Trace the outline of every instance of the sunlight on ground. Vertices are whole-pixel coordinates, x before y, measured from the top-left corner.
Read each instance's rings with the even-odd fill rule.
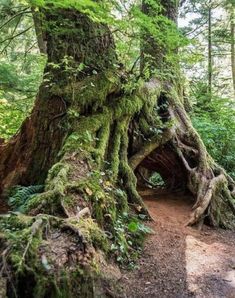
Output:
[[[210,244],[201,241],[190,235],[186,236],[186,251],[185,253],[186,261],[187,281],[189,290],[196,294],[196,297],[231,297],[235,297],[235,270],[233,270],[235,263],[235,253],[233,257],[230,253],[231,249],[228,245],[218,242],[214,242]],[[218,284],[214,289],[209,286],[211,282]],[[225,296],[221,296],[225,291],[228,294]]]

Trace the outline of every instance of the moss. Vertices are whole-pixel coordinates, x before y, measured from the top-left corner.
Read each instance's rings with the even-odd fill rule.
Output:
[[[96,161],[99,169],[100,167],[101,169],[102,163],[104,160],[106,149],[107,148],[110,135],[110,124],[107,120],[107,122],[103,124],[97,135],[97,146],[93,153],[94,158]]]
[[[111,113],[107,110],[102,113],[93,115],[92,117],[82,117],[76,122],[75,127],[75,132],[74,132],[68,136],[62,149],[60,153],[60,156],[71,153],[72,154],[76,152],[84,156],[89,157],[91,153],[95,153],[95,149],[97,144],[98,143],[98,147],[99,147],[97,152],[102,154],[104,149],[105,144],[105,140],[108,136],[109,124],[111,120]],[[97,132],[103,131],[102,138],[103,138],[100,143],[97,140]]]
[[[103,230],[102,231],[95,221],[91,218],[82,218],[78,220],[80,221],[75,221],[72,219],[69,221],[71,224],[76,226],[82,234],[87,242],[91,244],[96,248],[102,249],[105,252],[107,252],[109,248],[109,245],[107,237]]]
[[[118,211],[118,215],[119,214],[127,213],[129,210],[128,204],[128,200],[126,192],[118,188],[115,188],[113,192],[115,199],[116,203],[116,207]]]
[[[104,227],[111,223],[115,220],[116,212],[116,204],[114,199],[111,195],[110,193],[106,193],[100,186],[99,190],[94,191],[90,197],[89,195],[89,200],[92,204],[92,216],[97,220],[98,224],[102,227]],[[90,186],[92,190],[92,186],[90,185]]]
[[[91,205],[91,209],[92,217],[96,220],[100,227],[104,228],[111,224],[115,220],[116,216],[116,203],[112,193],[113,188],[109,181],[104,176],[104,172],[95,171],[91,173],[90,172],[90,176],[81,180],[77,183],[69,186],[74,191],[79,192],[89,205]]]
[[[37,261],[36,252],[41,242],[42,238],[42,231],[41,227],[47,222],[47,218],[44,216],[36,217],[31,217],[19,214],[15,215],[11,215],[7,218],[5,222],[1,222],[1,227],[7,239],[10,249],[9,257],[11,265],[15,268],[15,273],[22,273],[28,269],[29,263],[32,268],[37,265]]]
[[[120,175],[122,179],[123,183],[123,186],[127,193],[129,201],[130,201],[137,204],[142,207],[142,212],[148,214],[147,210],[143,202],[136,189],[137,180],[135,176],[133,171],[129,165],[127,154],[128,150],[128,137],[127,133],[126,133],[122,135],[121,143],[120,162]],[[127,127],[126,130],[128,129]]]
[[[91,260],[91,264],[82,267],[78,264],[73,264],[72,268],[68,268],[71,264],[66,262],[66,267],[60,267],[60,261],[56,259],[51,251],[50,241],[56,241],[49,236],[55,232],[58,233],[59,228],[60,234],[66,239],[58,240],[58,245],[62,245],[58,252],[67,244],[69,254],[72,243],[77,246],[76,254],[83,243],[79,244],[79,236],[67,231],[63,228],[62,230],[63,225],[68,223],[58,218],[42,215],[35,217],[30,217],[19,215],[11,215],[4,219],[9,225],[3,225],[3,220],[1,223],[6,240],[8,244],[8,253],[4,261],[7,265],[2,271],[12,269],[11,281],[10,285],[14,284],[14,288],[17,292],[17,297],[26,297],[30,292],[30,297],[40,298],[41,297],[77,297],[78,292],[87,295],[92,292],[92,287],[82,285],[86,281],[93,283],[97,276],[97,267],[98,263]],[[79,235],[84,233],[83,237],[86,241],[85,252],[88,252],[88,248],[92,247],[92,243],[105,251],[108,249],[107,239],[105,234],[99,228],[92,219],[81,219],[81,221],[73,223],[79,230]],[[43,255],[47,257],[48,264],[44,256],[44,261],[41,260]],[[16,225],[20,228],[18,230],[14,229]]]
[[[58,214],[62,213],[61,202],[61,196],[63,195],[55,190],[50,190],[52,191],[47,191],[41,194],[35,196],[25,203],[25,208],[24,206],[25,213],[30,213],[34,214],[39,212],[49,214]]]
[[[71,168],[69,164],[63,162],[59,162],[54,165],[49,172],[48,175],[45,186],[45,192],[36,195],[31,197],[25,202],[24,206],[24,210],[27,214],[35,209],[39,212],[43,212],[49,214],[56,214],[60,213],[62,209],[61,204],[62,199],[65,195],[66,191],[69,181],[69,173]]]
[[[78,113],[82,113],[86,108],[91,107],[93,112],[97,111],[98,108],[103,106],[107,99],[107,95],[119,89],[120,81],[119,77],[110,71],[105,71],[107,72],[102,72],[93,76],[88,77],[81,82],[71,84],[66,87],[63,93],[68,101],[72,101],[72,106]]]
[[[56,163],[51,169],[48,174],[48,177],[46,181],[46,185],[45,190],[48,191],[52,190],[59,194],[63,195],[65,191],[66,185],[68,182],[68,177],[70,169],[70,165],[68,163],[58,162],[60,163]]]
[[[122,125],[120,120],[119,122],[117,122],[113,133],[113,137],[111,141],[111,144],[109,150],[109,159],[110,167],[109,167],[111,172],[110,174],[112,181],[116,181],[118,175],[119,167],[119,162],[120,162],[119,158],[120,144],[121,141]]]
[[[116,119],[120,119],[121,117],[128,116],[132,116],[136,113],[140,111],[143,106],[144,102],[143,102],[142,98],[136,95],[131,96],[122,98],[115,104],[114,109],[114,118]]]
[[[33,217],[22,214],[17,214],[17,213],[15,214],[9,214],[1,216],[0,217],[0,229],[3,231],[13,231],[26,228],[30,226],[33,220]]]

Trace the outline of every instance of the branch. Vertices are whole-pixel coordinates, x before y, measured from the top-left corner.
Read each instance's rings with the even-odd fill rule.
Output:
[[[166,130],[161,136],[161,137],[158,135],[154,137],[146,144],[134,155],[129,159],[129,164],[133,171],[134,170],[135,170],[138,165],[154,150],[159,147],[159,146],[164,144],[171,139],[174,133],[174,130],[172,129],[170,130]]]
[[[7,41],[7,40],[11,40],[27,32],[28,31],[32,28],[34,27],[32,26],[31,26],[26,29],[13,36],[9,37],[2,41],[0,43],[1,44]]]
[[[0,30],[9,23],[17,17],[23,15],[24,14],[31,13],[31,11],[25,11],[29,8],[25,8],[24,10],[17,14],[12,17],[0,26]]]
[[[20,22],[21,18],[21,15],[20,17],[14,28],[14,29],[11,35],[13,36]],[[12,40],[12,38],[3,49],[1,52],[2,54],[10,44]]]

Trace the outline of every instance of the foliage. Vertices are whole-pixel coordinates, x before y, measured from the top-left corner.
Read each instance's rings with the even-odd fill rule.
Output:
[[[209,104],[202,103],[197,105],[194,110],[194,114],[192,116],[193,124],[200,134],[208,150],[211,155],[220,165],[224,167],[229,174],[235,179],[235,154],[234,156],[235,148],[235,109],[234,104],[231,100],[227,99],[217,98],[213,98],[213,101]]]
[[[164,182],[162,178],[159,173],[156,172],[152,174],[149,179],[150,183],[156,186],[164,186]]]
[[[138,217],[133,215],[131,218],[129,214],[124,212],[123,214],[119,216],[115,222],[114,228],[114,232],[111,238],[113,242],[111,246],[111,250],[114,255],[116,259],[121,265],[125,265],[131,269],[135,266],[135,261],[141,251],[142,247],[143,241],[146,235],[147,234],[151,233],[151,229],[146,226],[142,221],[145,217],[144,215],[140,214]]]
[[[123,64],[118,65],[118,71],[123,68],[122,80],[126,81],[125,88],[116,92],[125,95],[119,103],[114,90],[109,98],[108,91],[113,89],[115,78],[100,78],[96,71],[85,80],[84,86],[78,82],[77,87],[74,82],[63,90],[72,104],[67,116],[77,120],[78,129],[67,138],[60,153],[61,162],[54,165],[49,172],[44,193],[38,194],[44,190],[43,186],[37,185],[26,187],[17,187],[10,196],[9,202],[13,209],[25,213],[34,211],[46,213],[46,217],[69,216],[66,220],[76,232],[76,238],[80,231],[89,243],[95,247],[112,253],[120,264],[133,266],[133,261],[138,255],[145,235],[151,231],[142,222],[144,215],[132,215],[127,204],[127,196],[132,199],[139,196],[136,190],[136,178],[128,163],[128,141],[127,132],[130,118],[144,111],[144,115],[140,115],[143,130],[147,127],[150,136],[157,136],[162,134],[164,127],[160,126],[161,119],[157,118],[156,95],[148,96],[149,101],[144,104],[141,97],[132,93],[140,86],[140,38],[147,39],[150,35],[156,44],[166,49],[165,56],[168,63],[178,66],[176,49],[187,44],[186,40],[171,21],[161,15],[147,15],[142,12],[138,1],[129,2],[127,7],[123,1],[106,1],[32,0],[23,2],[23,9],[27,9],[29,3],[44,9],[61,8],[75,8],[98,22],[106,23],[114,31],[119,57]],[[35,48],[26,51],[25,44],[21,45],[24,35],[30,45],[36,39],[30,28],[32,24],[31,13],[28,20],[15,17],[22,7],[18,6],[16,11],[13,11],[14,22],[10,21],[12,11],[0,10],[5,18],[3,36],[0,41],[3,47],[0,66],[1,94],[0,122],[2,128],[1,135],[6,139],[17,130],[21,122],[31,108],[35,94],[41,81],[45,58],[39,55]],[[214,98],[209,104],[205,93],[197,89],[195,96],[196,103],[193,115],[194,125],[198,128],[211,155],[235,177],[234,138],[234,107],[229,100]],[[25,246],[35,248],[32,256],[35,260],[40,239],[32,237],[32,229],[27,226],[24,234],[19,238],[20,232],[10,234],[9,239],[16,237],[20,253],[15,254],[17,263],[22,265],[22,252]],[[69,56],[64,56],[60,62],[48,64],[56,73],[63,65],[65,73],[76,81],[76,75],[85,70],[86,65],[82,62],[77,69],[71,68],[72,63]],[[156,0],[147,0],[148,4],[158,12],[163,10]],[[79,218],[80,207],[89,210],[91,217],[83,219]],[[178,73],[169,72],[167,68],[161,75],[161,79],[176,77]],[[164,184],[159,175],[155,173],[150,179],[154,184]],[[83,117],[82,111],[76,109],[79,105],[90,114],[97,113],[92,117]],[[110,106],[113,110],[112,116],[103,106],[108,97]],[[144,80],[150,80],[149,64],[143,74]],[[155,112],[153,119],[145,119],[150,110]],[[53,90],[56,95],[60,95],[60,88],[57,83]],[[118,122],[113,131],[111,125],[112,121]],[[102,165],[107,156],[107,170]],[[20,37],[12,38],[19,29]],[[111,134],[113,134],[113,143],[108,144]],[[80,168],[84,169],[88,166],[84,173],[79,173]],[[75,164],[80,157],[81,164]],[[79,207],[80,196],[83,203]],[[115,187],[120,187],[128,191],[127,192]],[[94,83],[92,75],[97,79]],[[195,60],[201,60],[195,55]],[[94,87],[89,90],[88,85]],[[44,262],[45,268],[49,264]],[[26,30],[27,35],[22,34]],[[159,75],[157,69],[155,75]]]
[[[211,49],[210,49],[212,56],[211,60],[212,66],[212,90],[215,96],[228,97],[228,98],[233,96],[233,89],[231,77],[231,45],[232,39],[230,26],[233,18],[232,16],[234,8],[234,0],[210,0],[206,1],[202,0],[187,0],[183,2],[183,6],[180,10],[181,18],[180,23],[182,23],[181,30],[183,33],[190,41],[189,45],[181,50],[182,57],[181,61],[184,70],[190,82],[190,86],[194,87],[200,81],[204,83],[208,80],[209,46],[209,29],[208,14],[211,13]]]
[[[11,189],[9,195],[9,204],[13,209],[17,211],[24,212],[24,205],[36,194],[41,193],[44,189],[44,185],[32,185],[27,187],[21,186],[16,186]]]
[[[24,58],[23,53],[12,53],[10,58],[4,57],[0,58],[0,130],[0,137],[7,139],[15,133],[19,128],[22,122],[31,110],[39,85],[42,79],[42,73],[45,63],[45,57],[41,56],[38,54],[29,54]]]
[[[1,30],[0,45],[0,138],[8,139],[11,136],[18,130],[22,122],[28,114],[32,106],[40,83],[42,79],[42,73],[45,63],[45,58],[38,53],[36,40],[31,13],[28,7],[17,1],[6,0],[0,2],[0,14],[1,18],[0,25]],[[30,29],[22,34],[20,33],[28,28]]]

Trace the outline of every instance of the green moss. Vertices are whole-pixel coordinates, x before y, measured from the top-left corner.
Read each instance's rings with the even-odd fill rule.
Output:
[[[66,185],[68,182],[68,177],[70,169],[70,165],[68,163],[58,162],[60,163],[56,163],[51,169],[48,174],[48,177],[46,181],[46,185],[45,190],[48,191],[52,190],[59,194],[63,195],[65,191]]]
[[[99,107],[102,107],[107,100],[107,95],[113,92],[119,88],[120,82],[119,76],[110,71],[107,71],[88,77],[81,82],[71,84],[66,87],[64,91],[67,101],[72,101],[72,106],[78,113],[82,112],[89,107],[91,107],[94,113]]]
[[[121,140],[122,126],[121,121],[120,121],[116,123],[116,126],[113,133],[113,137],[111,141],[110,149],[109,150],[109,154],[110,172],[111,170],[110,174],[112,181],[116,181],[118,175],[119,167],[119,162],[120,162],[119,158],[120,144]]]
[[[20,298],[30,290],[30,295],[35,298],[44,297],[76,297],[78,292],[87,295],[92,292],[92,288],[83,285],[84,281],[94,282],[97,274],[97,263],[94,269],[91,261],[91,265],[82,268],[77,264],[73,264],[71,270],[66,267],[57,267],[50,258],[50,242],[48,242],[48,237],[50,238],[51,229],[56,231],[60,230],[61,236],[65,233],[65,237],[73,237],[71,233],[67,233],[61,227],[68,223],[58,218],[42,215],[35,217],[30,217],[16,214],[7,216],[2,219],[0,224],[8,246],[8,252],[4,260],[8,266],[3,268],[9,270],[9,264],[13,269],[11,280]],[[86,247],[92,247],[92,243],[106,252],[108,248],[106,235],[99,228],[92,219],[81,219],[81,221],[73,223],[79,230],[79,232],[84,233],[83,238],[86,238]],[[41,258],[43,250],[46,252],[48,263],[43,263]],[[24,288],[22,284],[26,281]],[[77,235],[74,239],[78,239]]]
[[[101,169],[102,163],[104,160],[105,155],[107,147],[109,141],[110,131],[110,124],[107,120],[107,122],[103,124],[97,135],[97,146],[95,150],[93,152],[93,156],[97,163],[99,169],[100,167]]]
[[[61,213],[61,196],[63,195],[55,190],[50,190],[52,191],[47,191],[41,194],[37,195],[33,197],[28,201],[26,203],[24,209],[25,213],[36,212],[33,210],[37,210],[37,212],[39,212],[49,214],[57,214]]]
[[[144,103],[141,97],[134,95],[133,96],[127,97],[123,97],[115,104],[114,109],[114,118],[116,119],[120,119],[121,117],[128,116],[132,116],[136,113],[140,111],[143,106]]]
[[[107,237],[103,230],[102,230],[92,218],[80,218],[79,221],[74,221],[72,218],[69,222],[73,225],[77,227],[84,237],[88,243],[93,245],[96,248],[102,249],[105,252],[107,252],[109,248],[109,245]]]
[[[127,213],[129,211],[128,200],[126,192],[118,188],[115,188],[113,192],[115,198],[117,211],[119,211],[116,213],[120,214]]]
[[[49,214],[56,214],[60,213],[62,208],[61,205],[61,200],[65,195],[67,187],[69,183],[69,173],[71,168],[68,163],[59,162],[54,165],[49,172],[48,175],[45,186],[45,192],[36,195],[31,197],[25,202],[24,207],[24,212],[28,213],[32,210],[36,209],[41,212]]]
[[[29,263],[32,268],[37,265],[37,260],[36,253],[37,255],[37,250],[42,240],[42,226],[47,222],[47,218],[44,216],[38,217],[38,218],[26,216],[21,214],[17,215],[12,214],[7,217],[1,221],[1,229],[4,233],[9,245],[10,251],[9,255],[11,264],[15,268],[15,272],[22,273],[28,269]]]
[[[13,231],[26,228],[30,226],[32,224],[33,218],[33,217],[22,214],[8,214],[6,215],[0,216],[0,229],[3,231]]]
[[[84,156],[89,157],[91,153],[95,153],[96,150],[98,155],[103,153],[105,145],[105,141],[107,141],[109,130],[109,124],[111,120],[111,113],[107,109],[103,113],[97,114],[90,117],[82,117],[76,122],[75,126],[75,132],[74,132],[68,136],[62,149],[60,153],[61,156],[71,153],[72,154],[76,152]],[[97,140],[97,132],[101,131],[101,140]],[[97,144],[98,142],[98,149],[96,149]]]

